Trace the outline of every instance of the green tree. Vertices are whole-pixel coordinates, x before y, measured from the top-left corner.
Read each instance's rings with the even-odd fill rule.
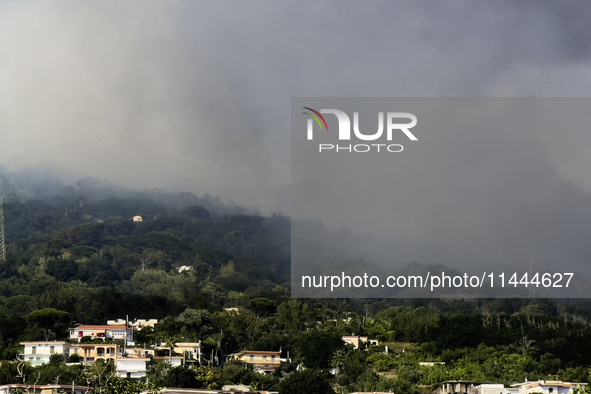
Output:
[[[138,393],[156,394],[160,392],[159,388],[152,384],[151,383],[128,379],[123,379],[115,377],[103,385],[94,388],[94,393],[101,394],[140,394]]]
[[[266,316],[275,312],[276,309],[273,301],[266,298],[257,298],[251,301],[250,308],[259,315]]]
[[[344,347],[345,345],[340,336],[337,334],[317,330],[313,330],[302,335],[299,339],[297,344],[298,348],[298,356],[302,359],[303,363],[306,368],[323,369],[329,368],[333,355],[336,350]]]
[[[333,394],[335,393],[330,384],[330,379],[328,373],[311,369],[307,369],[302,372],[292,373],[279,384],[279,393],[282,394]]]
[[[164,386],[168,387],[189,388],[199,388],[200,386],[197,381],[196,376],[193,370],[189,367],[185,365],[174,367],[169,370],[164,379]]]
[[[591,394],[591,388],[589,385],[583,386],[577,385],[573,390],[573,394]]]
[[[192,370],[194,373],[198,388],[215,389],[220,387],[221,376],[214,372],[213,368],[204,366],[199,367],[193,367]]]
[[[42,330],[45,341],[59,337],[67,327],[69,320],[69,313],[51,308],[45,308],[47,309],[36,310],[30,313],[26,318],[27,322]]]

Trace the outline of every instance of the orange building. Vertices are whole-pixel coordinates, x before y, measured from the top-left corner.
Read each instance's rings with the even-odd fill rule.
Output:
[[[115,362],[118,356],[118,344],[78,344],[76,345],[71,345],[69,355],[77,354],[80,358],[80,361],[85,365],[91,364],[99,359],[102,359],[106,361],[111,361]]]
[[[275,368],[281,365],[280,351],[254,351],[244,350],[240,352],[228,355],[227,360],[228,362],[235,361],[241,361],[253,365],[256,371],[266,373],[274,372]]]

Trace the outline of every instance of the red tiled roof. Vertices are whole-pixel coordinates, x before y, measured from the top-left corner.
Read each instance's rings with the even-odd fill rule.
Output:
[[[23,342],[19,343],[22,345],[31,344],[66,344],[66,342],[64,341],[31,341],[27,342]]]
[[[542,385],[547,386],[573,387],[576,387],[577,385],[584,386],[588,384],[586,383],[578,383],[558,381],[534,381],[530,382],[526,382],[514,384],[511,386],[514,387],[523,386],[527,388],[531,388]]]

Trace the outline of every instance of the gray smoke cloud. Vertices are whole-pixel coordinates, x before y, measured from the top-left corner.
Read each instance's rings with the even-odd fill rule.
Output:
[[[7,1],[0,3],[0,163],[10,169],[47,166],[101,178],[132,187],[159,187],[205,193],[260,208],[262,212],[280,211],[289,213],[289,122],[291,97],[377,96],[588,96],[591,89],[589,66],[591,5],[587,2],[502,2],[456,1],[441,3],[422,1],[327,1],[279,2],[189,1],[23,2]],[[560,176],[590,191],[590,183],[584,175],[589,163],[585,148],[589,139],[582,131],[579,140],[559,141],[547,164]],[[470,166],[470,156],[450,165]]]

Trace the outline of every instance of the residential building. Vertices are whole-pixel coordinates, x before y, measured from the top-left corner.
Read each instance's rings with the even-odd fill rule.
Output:
[[[113,362],[116,366],[117,375],[120,377],[138,378],[145,377],[148,369],[148,364],[151,358],[139,356],[129,351],[136,348],[124,349],[115,344],[73,344],[70,350],[70,355],[78,354],[80,358],[80,362],[87,366],[101,359],[107,362]]]
[[[442,383],[441,387],[434,391],[435,393],[439,394],[458,393],[475,394],[479,394],[479,386],[483,384],[482,382],[466,381],[447,381]],[[495,394],[506,394],[501,384],[501,389]]]
[[[254,366],[255,371],[263,373],[272,373],[284,360],[280,359],[281,351],[253,351],[245,350],[238,353],[231,354],[227,356],[227,362],[237,361],[241,361]]]
[[[342,339],[345,343],[353,345],[355,349],[358,349],[361,343],[368,343],[369,346],[378,346],[379,343],[378,340],[372,339],[368,339],[368,337],[362,336],[343,336]]]
[[[442,383],[441,387],[434,392],[438,394],[458,393],[475,394],[529,394],[533,393],[552,394],[571,394],[576,386],[586,386],[588,383],[576,383],[557,381],[541,381],[517,383],[506,389],[502,384],[494,383],[487,383],[467,381],[449,381]]]
[[[125,340],[129,343],[133,343],[133,331],[132,327],[125,324],[119,325],[82,325],[70,328],[70,339],[79,341],[84,337],[89,337],[92,339],[100,338],[104,340],[108,339],[115,340]]]
[[[143,358],[154,357],[155,355],[155,350],[152,348],[129,347],[128,347],[122,352],[120,352],[120,355],[124,357],[139,358]]]
[[[119,319],[115,320],[108,320],[106,325],[112,326],[116,325],[119,326],[128,324],[130,326],[135,330],[140,330],[145,327],[153,327],[158,323],[158,319],[136,319],[132,321],[128,321],[124,319]]]
[[[174,367],[180,366],[184,364],[184,356],[155,356],[153,357],[154,361],[158,361],[168,363],[172,365]]]
[[[34,342],[22,342],[19,344],[24,346],[24,350],[22,354],[23,360],[28,362],[34,366],[45,364],[49,362],[52,355],[57,354],[61,354],[68,355],[69,344],[67,342],[59,341],[38,341]]]
[[[22,353],[22,359],[34,366],[48,363],[53,354],[62,354],[71,358],[76,354],[83,365],[89,365],[101,359],[115,364],[118,376],[123,377],[138,378],[146,376],[149,362],[153,359],[169,363],[175,366],[183,365],[186,357],[184,353],[188,351],[191,355],[196,355],[198,360],[200,353],[200,343],[177,343],[173,350],[184,355],[176,356],[157,357],[154,349],[138,348],[124,348],[115,343],[100,342],[96,343],[70,343],[63,341],[36,341],[34,342],[22,342],[24,349]],[[71,330],[71,334],[78,338],[78,332],[95,334],[94,337],[105,339],[112,337],[117,338],[117,330],[123,331],[122,327],[110,325],[116,331],[111,331],[105,326],[79,326]],[[11,385],[6,387],[4,392],[0,391],[0,394],[8,393],[17,390],[17,386]],[[51,391],[47,391],[39,394],[51,394]],[[131,329],[127,326],[128,335]]]
[[[477,394],[506,394],[506,389],[505,389],[503,384],[481,383],[477,388]]]
[[[278,391],[267,391],[263,390],[251,391],[247,388],[246,391],[230,390],[226,391],[223,387],[221,391],[218,389],[204,389],[182,388],[165,387],[161,390],[161,394],[278,394]],[[226,387],[233,387],[231,386],[223,386]],[[241,385],[236,387],[242,387]]]
[[[248,392],[250,391],[249,386],[242,384],[237,384],[235,385],[226,385],[222,386],[222,391],[243,392]]]
[[[116,370],[119,377],[124,378],[138,378],[145,377],[147,373],[148,367],[148,363],[150,362],[150,358],[117,358],[116,363]]]
[[[201,354],[201,342],[178,342],[174,344],[174,352],[178,354],[182,354],[183,356],[187,355],[189,359],[200,360]]]
[[[114,344],[77,344],[71,345],[69,356],[76,354],[80,357],[80,361],[85,365],[91,364],[100,359],[107,361],[115,361],[118,357],[118,345],[113,343]]]
[[[511,385],[511,387],[507,389],[507,394],[527,394],[532,393],[555,394],[564,394],[573,393],[574,388],[578,386],[582,387],[587,385],[587,383],[577,383],[558,381],[551,381],[537,380],[539,381],[524,382]]]
[[[31,394],[55,394],[68,392],[69,393],[80,394],[84,394],[92,391],[92,388],[84,386],[51,384],[47,385],[37,385],[15,384],[7,384],[5,385],[0,385],[0,394],[4,394],[21,393],[25,392]]]
[[[200,360],[201,352],[201,342],[175,342],[173,346],[173,353],[182,355],[184,359],[187,355],[187,359]],[[161,350],[168,351],[168,355],[170,356],[170,346],[162,341],[159,346],[155,347],[156,350]]]

